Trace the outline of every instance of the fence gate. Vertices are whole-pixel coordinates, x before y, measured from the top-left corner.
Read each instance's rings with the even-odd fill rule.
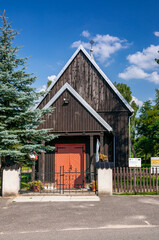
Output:
[[[40,193],[71,194],[73,193],[78,194],[89,194],[93,193],[93,194],[97,193],[97,180],[96,182],[97,177],[96,168],[94,172],[86,171],[82,171],[80,172],[75,169],[73,172],[70,168],[69,171],[65,171],[64,166],[61,166],[59,172],[35,172],[35,175],[30,172],[24,171],[26,172],[21,172],[21,193],[24,193],[32,191]],[[33,176],[35,176],[35,179],[33,179]]]

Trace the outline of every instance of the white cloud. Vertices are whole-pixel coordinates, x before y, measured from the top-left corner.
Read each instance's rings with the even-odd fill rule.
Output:
[[[125,80],[136,79],[143,79],[147,80],[156,84],[159,84],[159,75],[156,71],[151,73],[147,73],[143,70],[140,68],[136,66],[132,65],[132,66],[127,67],[124,71],[123,73],[119,73],[118,76],[119,77]]]
[[[128,44],[126,40],[121,40],[121,39],[117,37],[112,36],[108,35],[110,34],[104,35],[97,34],[92,40],[94,41],[93,50],[93,55],[98,58],[99,61],[103,63],[104,62],[113,54],[123,48],[129,47],[128,46]],[[90,43],[88,42],[84,42],[80,40],[72,43],[71,47],[78,47],[82,44],[84,48],[91,50],[90,49]]]
[[[143,101],[142,101],[138,99],[134,96],[132,96],[132,101],[134,101],[137,105],[141,107],[143,105]]]
[[[46,85],[42,85],[44,86],[37,88],[37,91],[40,92],[46,91],[47,88]]]
[[[80,40],[78,41],[76,41],[72,43],[71,47],[73,48],[77,48],[81,45],[83,45],[84,48],[89,49],[90,49],[90,43],[89,42],[87,43]]]
[[[130,64],[134,64],[141,68],[146,69],[152,69],[158,66],[156,62],[153,60],[158,57],[159,45],[156,46],[152,45],[151,46],[145,49],[144,48],[142,52],[138,51],[137,53],[130,55],[129,54],[127,58],[130,63]]]
[[[39,92],[42,92],[47,90],[47,86],[46,85],[42,85],[44,86],[37,88],[38,93]],[[56,75],[50,75],[52,76],[48,76],[48,80],[51,80],[52,82],[55,81]]]
[[[159,32],[155,31],[157,32],[154,32],[154,35],[158,37],[159,37]]]
[[[159,74],[155,71],[156,72],[151,72],[153,73],[149,74],[148,80],[151,82],[156,83],[154,84],[159,84]]]
[[[142,69],[136,66],[132,65],[132,66],[127,67],[124,71],[123,73],[119,73],[118,76],[123,79],[125,80],[136,79],[143,79],[150,76],[148,75],[150,74],[145,73]]]
[[[88,30],[84,30],[81,35],[84,37],[89,38],[90,36],[90,34]]]
[[[144,51],[141,52],[139,51],[134,54],[130,55],[128,55],[127,59],[131,65],[125,69],[123,73],[119,73],[118,76],[123,79],[127,80],[134,79],[143,79],[152,82],[156,84],[159,84],[159,75],[158,73],[159,69],[159,65],[156,63],[155,58],[158,58],[158,55],[159,45],[155,46],[156,45],[151,45],[147,48],[142,50]]]
[[[52,82],[55,81],[56,75],[50,75],[52,76],[48,76],[48,80],[51,80]]]

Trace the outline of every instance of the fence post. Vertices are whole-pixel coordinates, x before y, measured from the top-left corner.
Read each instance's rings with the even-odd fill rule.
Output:
[[[145,168],[143,168],[143,192],[145,192]]]
[[[124,192],[126,192],[125,177],[125,167],[123,167],[123,173],[124,185]]]
[[[139,171],[140,177],[140,192],[142,192],[142,176],[141,167],[140,169],[140,173]]]
[[[21,181],[20,176],[20,168],[15,166],[16,167],[8,168],[3,169],[2,178],[2,196],[5,197],[10,196],[14,196],[18,195],[18,194],[20,190],[20,183],[21,185],[20,179]]]
[[[130,192],[132,192],[132,173],[131,168],[129,168],[130,172]]]
[[[147,193],[149,191],[148,186],[148,168],[146,168],[146,185]]]
[[[113,178],[114,182],[113,180],[114,183],[113,184],[114,192],[116,192],[116,170],[117,169],[113,168]]]
[[[152,169],[153,177],[153,192],[155,192],[155,184],[154,177],[155,173],[154,172],[154,168]]]
[[[136,191],[138,194],[138,167],[136,170]]]
[[[129,170],[127,166],[126,168],[126,172],[127,186],[127,191],[128,193],[130,188],[129,187]]]
[[[123,191],[123,187],[122,178],[122,167],[120,167],[120,185],[121,193]]]
[[[112,181],[112,169],[108,168],[110,169],[103,169],[99,168],[98,171],[98,194],[101,195],[112,195],[112,190],[113,186]]]
[[[119,192],[119,167],[117,167],[117,192]]]
[[[158,170],[157,172],[158,169],[156,167],[156,192],[158,195]]]

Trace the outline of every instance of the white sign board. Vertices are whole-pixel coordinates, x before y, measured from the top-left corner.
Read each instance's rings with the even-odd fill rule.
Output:
[[[151,157],[151,173],[156,173],[156,169],[157,169],[157,173],[159,173],[159,157]]]
[[[141,167],[141,158],[129,158],[129,167]]]

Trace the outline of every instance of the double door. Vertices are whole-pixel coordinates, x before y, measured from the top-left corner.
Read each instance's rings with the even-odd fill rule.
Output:
[[[59,185],[63,185],[64,189],[73,189],[84,188],[85,186],[85,144],[56,144],[55,147],[55,174],[56,172],[55,179],[55,186],[58,187]]]

